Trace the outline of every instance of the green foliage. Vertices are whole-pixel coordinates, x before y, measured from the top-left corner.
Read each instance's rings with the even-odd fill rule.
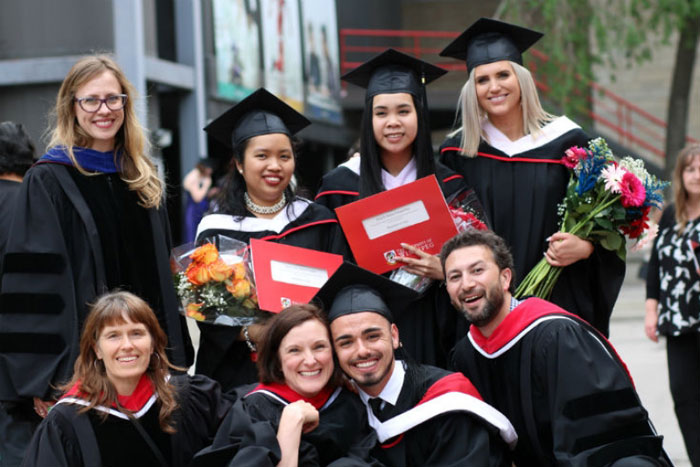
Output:
[[[657,45],[668,44],[673,32],[678,30],[687,17],[700,14],[700,0],[504,0],[503,11],[505,20],[537,29],[546,33],[545,38],[534,47],[549,56],[549,61],[542,61],[530,54],[526,54],[527,65],[534,70],[536,79],[548,88],[541,95],[557,113],[566,113],[585,121],[590,106],[588,82],[593,79],[593,67],[597,65],[603,66],[613,72],[620,67],[628,67],[650,60]]]

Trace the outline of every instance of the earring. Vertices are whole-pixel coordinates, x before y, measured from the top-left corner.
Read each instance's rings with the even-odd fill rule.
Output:
[[[99,364],[100,360],[98,359],[96,359],[93,361],[93,365],[97,372],[100,373],[102,372],[102,368]]]

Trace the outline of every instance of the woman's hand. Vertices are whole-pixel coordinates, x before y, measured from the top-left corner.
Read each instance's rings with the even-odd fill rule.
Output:
[[[296,467],[298,464],[298,456],[301,434],[310,432],[318,426],[319,420],[319,414],[318,410],[306,401],[300,400],[288,405],[283,409],[277,433],[277,439],[282,455],[280,462],[276,465],[279,467]]]
[[[396,256],[395,259],[405,264],[405,270],[410,273],[438,280],[444,280],[444,276],[441,263],[439,256],[429,254],[409,244],[401,243],[401,246],[417,256],[419,258],[415,258],[400,256]]]
[[[645,303],[646,314],[645,318],[644,327],[646,335],[650,340],[654,342],[658,342],[657,328],[658,322],[658,300],[654,299],[647,299]]]
[[[303,433],[308,433],[317,427],[319,422],[319,411],[309,403],[303,400],[299,400],[286,406],[282,414],[280,426],[285,416],[289,418],[291,424],[297,425],[301,427]]]
[[[568,233],[558,232],[549,237],[549,247],[545,254],[545,258],[550,265],[557,267],[564,267],[586,258],[590,257],[594,250],[594,246],[590,241],[582,239],[575,235]]]
[[[45,418],[47,415],[49,410],[53,404],[53,402],[44,401],[37,397],[33,398],[35,412],[42,418]]]

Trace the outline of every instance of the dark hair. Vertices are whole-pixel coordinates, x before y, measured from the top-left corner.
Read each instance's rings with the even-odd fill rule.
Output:
[[[79,382],[82,398],[89,402],[84,412],[96,406],[110,406],[117,401],[117,394],[105,371],[104,364],[98,360],[95,350],[101,332],[107,326],[124,323],[128,320],[145,325],[152,339],[153,351],[146,373],[152,382],[160,404],[159,419],[161,429],[168,433],[175,433],[173,413],[178,407],[175,388],[167,379],[170,369],[186,370],[170,364],[166,352],[167,338],[150,306],[142,299],[132,293],[124,291],[113,291],[100,296],[91,306],[81,334],[78,357],[74,365],[74,373],[71,381],[61,388],[67,390]],[[106,419],[107,412],[98,412]]]
[[[216,206],[215,211],[217,213],[233,215],[239,218],[244,217],[249,213],[244,202],[244,194],[246,190],[246,183],[242,175],[238,171],[236,165],[236,160],[243,166],[245,151],[252,137],[245,140],[233,148],[232,157],[230,158],[228,170],[225,176],[219,193],[216,197],[214,205]],[[287,209],[290,208],[292,201],[296,200],[296,196],[291,183],[283,190],[288,202]],[[290,138],[292,153],[296,164],[297,159],[297,144],[295,140]]]
[[[509,290],[512,294],[514,292],[515,276],[516,272],[513,265],[513,257],[508,247],[503,239],[492,231],[479,230],[470,228],[463,232],[458,234],[443,244],[440,255],[443,271],[445,273],[445,265],[447,257],[455,250],[471,246],[482,246],[488,248],[491,252],[497,265],[499,270],[510,269],[512,274]]]
[[[13,174],[23,176],[34,162],[35,154],[35,147],[23,125],[10,121],[0,122],[0,175],[5,174]]]
[[[360,162],[360,199],[386,190],[382,181],[381,172],[382,166],[380,156],[380,149],[374,137],[372,120],[373,114],[372,110],[373,96],[366,101],[361,123],[360,150],[361,157]],[[421,99],[412,95],[413,102],[416,110],[417,124],[417,133],[413,145],[413,152],[416,158],[417,178],[421,178],[435,173],[436,165],[430,135],[430,129],[426,123],[428,121],[425,108]]]
[[[310,304],[300,304],[288,307],[268,320],[261,340],[258,345],[258,356],[257,365],[259,378],[262,383],[284,383],[285,381],[280,362],[279,349],[281,342],[292,329],[310,320],[316,320],[323,324],[327,332],[332,350],[331,335],[328,322],[320,307]],[[341,383],[342,373],[334,355],[334,370],[328,384],[334,387]]]

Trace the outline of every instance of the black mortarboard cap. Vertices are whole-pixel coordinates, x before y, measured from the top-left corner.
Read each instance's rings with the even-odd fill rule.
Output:
[[[426,85],[443,75],[448,71],[390,48],[342,76],[343,80],[367,89],[366,99],[379,94],[400,93],[404,92],[416,96],[422,96],[421,85]]]
[[[465,60],[467,65],[467,70],[470,71],[477,66],[503,60],[509,60],[522,65],[522,53],[539,40],[544,34],[530,29],[489,18],[482,17],[471,25],[458,37],[441,51],[440,55]]]
[[[290,137],[311,123],[308,119],[262,87],[253,93],[209,123],[204,129],[208,133],[229,148],[235,146],[252,137],[266,134],[277,133],[286,134]]]
[[[348,262],[344,262],[315,295],[314,300],[319,301],[328,314],[329,323],[337,318],[345,315],[363,312],[374,312],[383,316],[390,322],[394,322],[393,315],[401,313],[411,302],[418,298],[419,294],[414,290]]]

